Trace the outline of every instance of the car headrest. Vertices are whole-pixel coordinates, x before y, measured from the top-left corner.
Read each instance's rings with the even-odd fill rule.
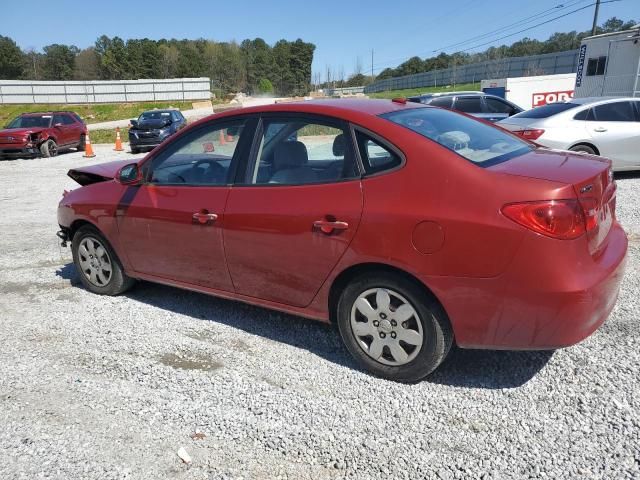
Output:
[[[306,147],[302,142],[296,141],[284,141],[277,145],[274,151],[274,167],[275,171],[290,168],[298,168],[308,163],[308,155]]]
[[[341,157],[345,155],[346,145],[345,136],[341,133],[336,136],[333,142],[333,146],[332,148],[334,157]]]

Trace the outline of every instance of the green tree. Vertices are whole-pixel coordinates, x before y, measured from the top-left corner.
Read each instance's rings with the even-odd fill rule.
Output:
[[[259,81],[258,86],[258,91],[263,94],[273,93],[273,86],[270,80],[265,78],[263,78]]]
[[[78,52],[78,47],[59,44],[54,44],[43,47],[44,54],[43,75],[46,80],[71,80],[73,77],[75,57]]]
[[[25,64],[25,57],[22,51],[11,38],[0,35],[0,79],[18,79],[23,75]]]

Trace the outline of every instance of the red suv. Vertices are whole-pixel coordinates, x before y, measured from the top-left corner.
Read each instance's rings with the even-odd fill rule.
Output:
[[[56,156],[59,150],[69,148],[76,148],[80,150],[84,150],[87,129],[85,124],[77,114],[73,112],[60,111],[62,112],[30,113],[22,114],[9,123],[6,128],[0,131],[0,159],[12,157],[33,157],[37,156],[50,157]]]

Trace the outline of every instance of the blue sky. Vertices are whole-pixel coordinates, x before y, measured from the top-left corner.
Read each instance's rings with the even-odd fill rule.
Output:
[[[316,45],[313,70],[322,72],[323,79],[327,65],[335,72],[343,70],[346,76],[352,73],[359,59],[364,71],[369,72],[371,68],[371,50],[374,49],[374,70],[376,74],[386,66],[393,66],[414,55],[422,57],[431,56],[448,46],[495,30],[546,11],[539,19],[516,26],[502,35],[526,28],[559,15],[590,4],[595,0],[394,0],[361,2],[328,0],[309,2],[288,0],[228,1],[186,0],[179,1],[151,0],[143,2],[112,0],[105,2],[81,2],[77,0],[30,0],[27,5],[8,1],[3,7],[0,34],[11,37],[23,48],[39,48],[50,43],[73,44],[81,48],[92,45],[100,34],[130,38],[205,38],[222,41],[261,37],[271,44],[282,38],[293,40],[299,37]],[[555,31],[586,30],[591,28],[594,6],[512,37],[497,41],[498,33],[444,51],[450,53],[458,49],[482,50],[491,44],[510,43],[524,36],[543,40]],[[622,0],[601,5],[599,21],[615,16],[627,20],[633,18],[640,21],[640,0]],[[548,10],[563,4],[565,9]]]

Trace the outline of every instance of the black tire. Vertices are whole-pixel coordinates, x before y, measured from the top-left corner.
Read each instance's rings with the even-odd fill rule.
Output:
[[[569,149],[570,151],[588,153],[588,154],[597,155],[597,154],[593,148],[587,145],[581,145],[576,145],[572,147]]]
[[[83,135],[81,135],[79,142],[77,146],[77,151],[84,151],[86,146],[86,137],[83,133]]]
[[[447,315],[437,301],[433,298],[420,286],[400,274],[392,272],[377,272],[356,277],[345,288],[338,302],[336,316],[339,330],[346,347],[359,364],[374,375],[403,383],[413,383],[421,380],[434,371],[445,359],[453,342],[453,335]],[[422,328],[422,346],[414,348],[408,358],[414,357],[403,365],[388,365],[375,360],[367,353],[354,333],[351,324],[352,310],[357,299],[363,294],[374,289],[382,289],[405,298],[417,314],[401,325],[393,326],[393,333],[386,334],[400,337],[400,330],[410,323],[419,331],[418,321]],[[412,345],[401,343],[403,350],[411,349]],[[392,350],[385,346],[382,351],[388,356]],[[394,342],[390,336],[383,341]],[[371,344],[375,340],[372,335]],[[380,314],[382,318],[388,318]]]
[[[58,147],[56,141],[49,139],[40,146],[40,150],[43,157],[47,157],[47,158],[56,156],[58,153]]]
[[[135,147],[131,147],[131,152],[132,154],[136,154],[140,153],[140,149]]]
[[[108,295],[112,296],[121,294],[129,289],[135,284],[135,280],[126,275],[120,261],[109,243],[99,231],[93,226],[86,225],[80,228],[74,235],[72,241],[72,252],[74,263],[81,281],[87,290],[100,295]],[[81,247],[85,244],[85,240],[94,246],[98,245],[102,246],[107,256],[108,262],[104,261],[106,256],[100,254],[100,250],[96,248],[94,257],[100,260],[103,266],[108,263],[110,266],[110,274],[107,281],[100,284],[92,283],[90,269],[85,269],[88,260],[91,261],[87,256],[86,247],[84,253]],[[106,275],[106,270],[102,272],[101,276]],[[93,277],[98,279],[98,275]]]

